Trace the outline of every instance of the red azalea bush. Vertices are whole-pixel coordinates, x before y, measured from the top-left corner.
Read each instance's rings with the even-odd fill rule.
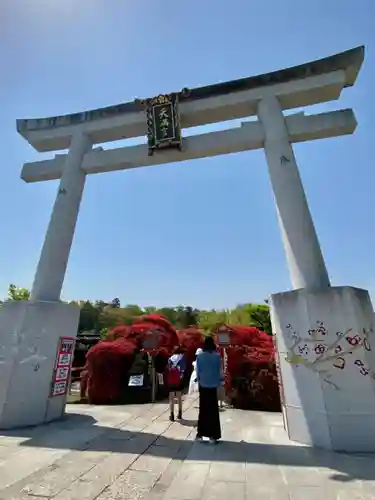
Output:
[[[153,328],[158,328],[166,334],[169,338],[172,346],[174,341],[174,346],[178,341],[177,332],[173,325],[170,322],[170,321],[163,316],[158,314],[149,314],[134,318],[132,328],[139,324],[146,323],[153,325]]]
[[[131,326],[124,325],[120,325],[108,331],[107,335],[106,336],[106,340],[115,340],[119,338],[128,338],[130,334],[131,330]]]
[[[178,331],[178,335],[179,343],[185,350],[185,354],[188,362],[190,365],[194,360],[196,351],[203,346],[204,338],[203,334],[198,328],[194,327],[189,327]]]
[[[280,411],[280,397],[276,369],[274,348],[272,337],[254,327],[223,325],[230,335],[231,346],[227,348],[227,371],[225,383],[229,401],[236,407],[244,409],[252,409],[274,411]]]
[[[135,319],[131,326],[120,325],[116,327],[109,332],[106,340],[98,343],[88,352],[85,368],[85,376],[82,381],[82,385],[87,384],[87,391],[89,402],[93,404],[105,404],[120,401],[126,389],[127,375],[133,364],[136,353],[140,351],[145,338],[151,330],[158,330],[160,342],[159,349],[152,353],[155,359],[156,370],[160,373],[164,372],[170,350],[178,343],[177,333],[173,326],[163,316],[155,315],[146,315]]]
[[[204,337],[199,329],[192,327],[177,331],[165,317],[158,315],[146,315],[135,319],[131,326],[122,325],[114,328],[107,334],[107,339],[95,345],[88,353],[82,380],[82,392],[87,391],[90,404],[105,404],[119,402],[126,391],[126,384],[128,373],[132,366],[137,352],[139,352],[147,335],[153,330],[158,330],[160,343],[159,348],[151,353],[154,357],[156,372],[164,373],[168,358],[175,345],[181,345],[186,351],[188,367],[194,359],[196,350],[203,345]],[[271,410],[276,411],[280,410],[280,398],[276,371],[274,347],[270,336],[254,327],[223,325],[222,328],[229,332],[231,344],[227,349],[227,364],[226,387],[229,400],[235,407],[246,409]]]
[[[87,355],[87,360],[86,364],[87,370],[87,389],[89,402],[92,404],[104,404],[113,403],[119,400],[122,396],[124,380],[126,379],[126,375],[133,363],[136,350],[136,345],[132,342],[120,337],[115,340],[108,340],[100,342],[90,349]]]

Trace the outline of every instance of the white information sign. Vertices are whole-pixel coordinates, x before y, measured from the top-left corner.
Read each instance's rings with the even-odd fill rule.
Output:
[[[142,374],[140,375],[134,375],[130,376],[128,386],[131,387],[142,387],[144,382],[144,375]]]
[[[67,380],[63,380],[65,381],[55,381],[55,382],[53,386],[53,390],[52,395],[54,396],[58,396],[65,395],[67,388]]]

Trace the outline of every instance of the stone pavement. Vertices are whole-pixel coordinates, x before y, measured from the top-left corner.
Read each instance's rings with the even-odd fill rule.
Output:
[[[285,435],[281,415],[228,409],[222,412],[223,441],[217,446],[194,441],[197,402],[188,398],[185,402],[186,409],[182,423],[168,421],[167,404],[94,407],[79,405],[68,405],[68,417],[62,421],[37,428],[15,431],[0,431],[0,500],[115,500],[119,499],[138,500],[288,500],[344,500],[375,499],[375,456],[352,456],[321,451],[290,443]]]

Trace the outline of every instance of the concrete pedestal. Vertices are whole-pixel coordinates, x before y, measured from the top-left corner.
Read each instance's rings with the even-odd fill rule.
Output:
[[[0,308],[0,429],[8,429],[23,426],[30,426],[49,422],[63,416],[65,407],[66,396],[59,396],[51,397],[52,380],[59,341],[60,337],[76,337],[79,315],[79,308],[75,305],[56,302],[15,301],[6,303]]]
[[[338,451],[357,452],[375,452],[375,357],[374,316],[372,304],[367,291],[351,287],[333,287],[320,291],[297,290],[273,295],[271,299],[271,316],[273,328],[276,334],[283,391],[283,411],[286,421],[286,429],[291,440],[310,445]]]

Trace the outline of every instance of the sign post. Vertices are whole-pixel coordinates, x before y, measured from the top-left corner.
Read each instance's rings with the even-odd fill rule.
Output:
[[[159,333],[157,329],[153,329],[148,331],[143,343],[143,349],[149,352],[149,354],[158,349],[159,345]],[[154,358],[151,353],[151,388],[152,396],[151,394],[152,403],[156,402],[157,381],[156,372]]]
[[[230,344],[230,333],[226,328],[220,327],[217,334],[217,342],[219,346],[223,349],[223,369],[224,377],[226,378],[228,370],[228,359],[227,348]],[[224,391],[226,395],[226,387],[224,383]]]

